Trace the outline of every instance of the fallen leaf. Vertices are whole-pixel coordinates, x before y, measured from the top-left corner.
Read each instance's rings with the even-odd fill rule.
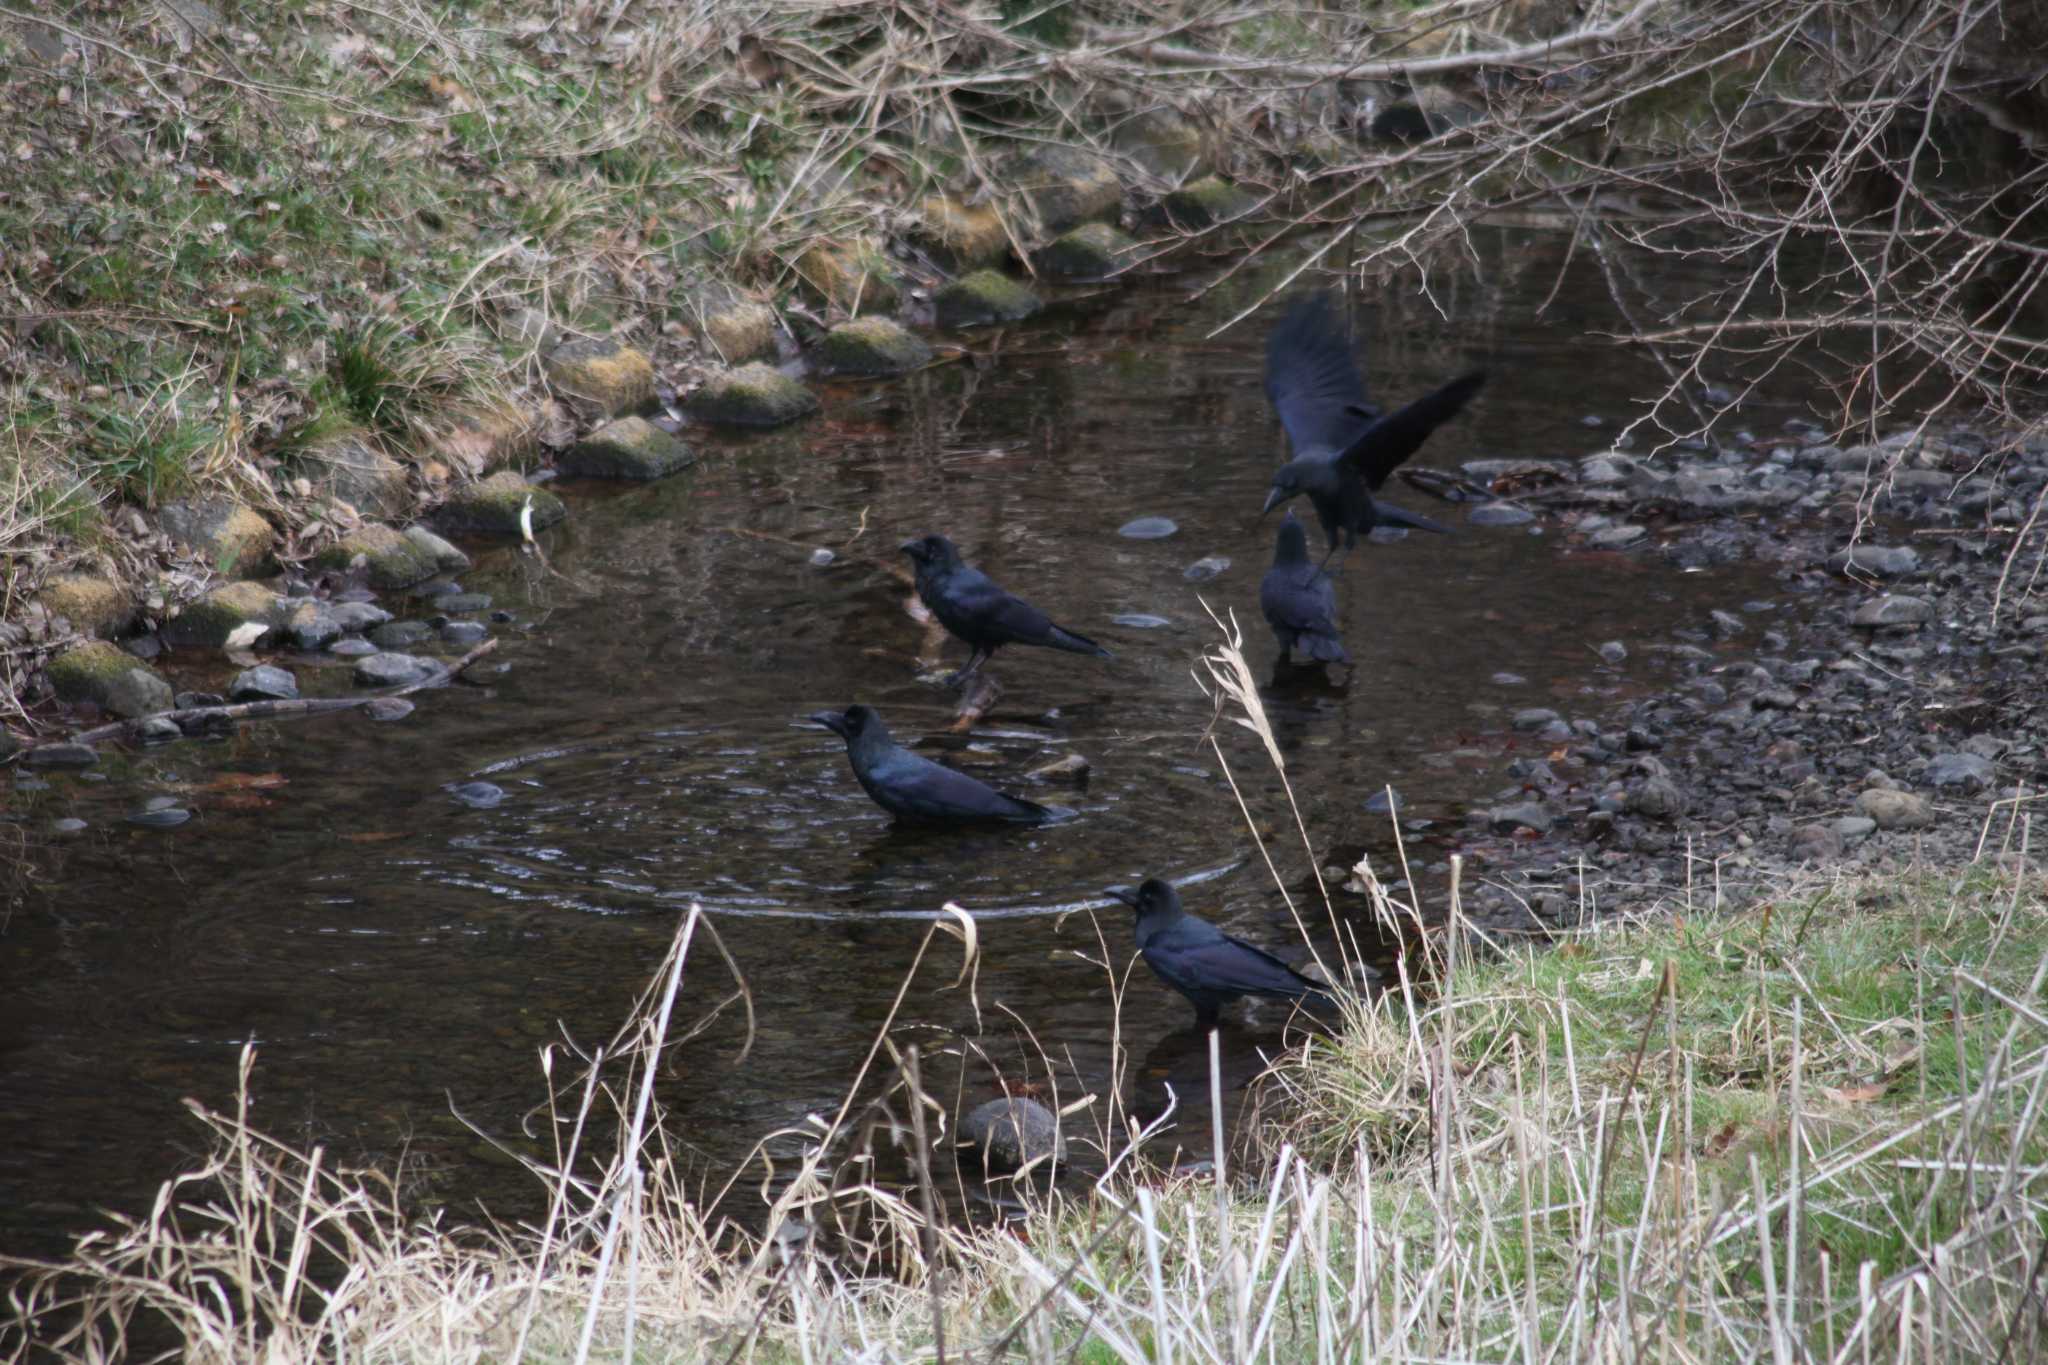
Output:
[[[1857,1084],[1836,1088],[1822,1087],[1822,1093],[1840,1104],[1860,1104],[1869,1103],[1885,1095],[1889,1088],[1889,1083],[1881,1081]]]
[[[1730,1121],[1708,1138],[1703,1150],[1709,1157],[1718,1157],[1725,1154],[1733,1145],[1739,1134],[1739,1128],[1736,1122]]]

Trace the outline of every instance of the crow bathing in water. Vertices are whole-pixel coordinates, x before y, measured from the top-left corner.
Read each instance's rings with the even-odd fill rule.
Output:
[[[1282,523],[1277,537],[1273,564],[1261,581],[1260,606],[1278,641],[1284,663],[1296,649],[1316,662],[1350,663],[1335,625],[1335,591],[1330,577],[1309,562],[1306,528],[1290,512]]]
[[[1109,658],[1110,653],[1092,641],[1054,624],[1043,612],[1002,589],[980,571],[964,563],[954,545],[942,535],[930,534],[904,542],[900,547],[914,562],[917,593],[926,606],[951,634],[973,647],[968,663],[948,679],[949,685],[964,682],[1004,644],[1034,645]]]
[[[1342,542],[1347,552],[1361,534],[1381,525],[1414,527],[1441,533],[1447,529],[1430,519],[1378,501],[1372,495],[1439,425],[1456,415],[1485,382],[1484,372],[1470,372],[1388,416],[1370,405],[1330,295],[1318,292],[1294,303],[1268,337],[1266,391],[1289,437],[1293,458],[1274,474],[1264,509],[1266,513],[1297,495],[1309,497],[1330,545],[1324,565]]]
[[[1328,1004],[1330,994],[1276,958],[1183,911],[1176,891],[1169,883],[1155,878],[1144,881],[1135,891],[1115,886],[1106,893],[1136,910],[1136,939],[1143,959],[1159,978],[1183,994],[1195,1006],[1198,1028],[1205,1030],[1216,1028],[1220,1007],[1246,995],[1299,1000],[1309,996]]]
[[[896,744],[876,712],[866,705],[852,705],[843,713],[825,711],[808,718],[845,738],[851,765],[858,781],[872,799],[900,821],[935,824],[1004,822],[1037,825],[1069,814],[999,793],[975,778],[922,757]]]

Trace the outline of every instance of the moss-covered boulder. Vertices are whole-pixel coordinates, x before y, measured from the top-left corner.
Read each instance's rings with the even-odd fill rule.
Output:
[[[425,526],[413,525],[404,529],[403,534],[419,551],[431,557],[439,570],[448,573],[457,573],[470,568],[470,558],[461,550]]]
[[[899,294],[897,269],[876,243],[866,238],[844,243],[827,240],[810,246],[795,262],[795,271],[811,293],[821,301],[850,315],[890,311],[895,305]]]
[[[686,409],[699,420],[718,425],[769,427],[786,424],[814,413],[820,405],[816,396],[802,384],[766,364],[756,363],[712,375],[686,402]]]
[[[404,467],[360,432],[344,431],[313,444],[300,453],[299,460],[310,481],[328,495],[369,516],[397,516],[409,509],[413,501]]]
[[[1198,174],[1207,166],[1209,158],[1205,139],[1199,127],[1189,119],[1170,109],[1153,109],[1127,117],[1117,124],[1111,134],[1111,145],[1148,173],[1163,180],[1176,182]]]
[[[548,380],[556,392],[590,404],[609,417],[642,407],[653,399],[655,377],[651,360],[643,351],[612,338],[571,340],[548,353],[545,364]]]
[[[380,591],[391,591],[406,588],[432,577],[441,570],[437,559],[402,533],[387,525],[366,524],[319,552],[315,561],[320,567],[343,570],[353,568],[361,560],[369,586]]]
[[[247,626],[261,626],[265,634],[274,629],[286,618],[286,600],[260,583],[245,580],[221,585],[188,605],[162,629],[163,640],[177,647],[221,648]],[[251,645],[262,636],[243,636]]]
[[[890,319],[871,317],[858,319],[835,327],[822,340],[818,351],[825,366],[830,372],[870,376],[901,374],[924,366],[932,360],[933,350],[925,340]]]
[[[1023,200],[1040,233],[1059,234],[1082,223],[1115,218],[1123,202],[1123,185],[1108,159],[1084,148],[1060,144],[1044,144],[1024,154],[1006,168],[1006,178]]]
[[[111,643],[95,640],[73,647],[48,662],[45,673],[58,698],[69,703],[90,702],[115,715],[131,719],[172,708],[173,692],[169,684],[141,661]]]
[[[185,544],[219,573],[242,577],[257,573],[269,563],[276,536],[270,524],[250,507],[230,499],[209,497],[167,502],[158,513],[162,530],[174,540]]]
[[[992,270],[980,270],[947,284],[935,296],[936,318],[940,326],[956,328],[1019,320],[1035,314],[1042,306],[1036,294],[1027,286]]]
[[[1033,260],[1041,273],[1052,277],[1090,280],[1103,279],[1117,274],[1138,258],[1140,247],[1132,237],[1109,223],[1093,222],[1074,229],[1040,249]]]
[[[921,241],[942,264],[963,268],[990,264],[1003,258],[1009,249],[1009,238],[1002,219],[995,209],[985,205],[969,205],[946,196],[931,196],[922,201],[918,234]]]
[[[521,534],[521,511],[531,501],[531,526],[536,531],[565,520],[568,510],[559,497],[544,488],[531,485],[517,472],[507,470],[453,489],[436,515],[440,526],[454,531],[517,536]]]
[[[1258,204],[1257,196],[1212,176],[1170,191],[1162,199],[1155,214],[1182,231],[1198,231],[1243,216]]]
[[[34,599],[52,616],[65,618],[76,631],[106,639],[117,637],[132,625],[137,613],[137,603],[134,595],[108,578],[88,573],[58,574],[47,580]]]
[[[774,310],[759,300],[748,298],[727,286],[713,285],[697,289],[684,305],[684,312],[706,351],[727,365],[734,365],[774,354],[779,320]]]
[[[584,437],[562,455],[558,463],[564,473],[581,477],[648,481],[672,474],[694,463],[697,455],[683,440],[636,415],[615,419]]]

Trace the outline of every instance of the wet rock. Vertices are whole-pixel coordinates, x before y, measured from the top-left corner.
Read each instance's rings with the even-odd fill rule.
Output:
[[[517,471],[503,470],[475,482],[454,487],[436,516],[442,526],[455,531],[521,536],[522,510],[531,505],[531,526],[536,532],[566,519],[567,509],[559,497],[547,489],[532,486]]]
[[[1368,814],[1381,815],[1399,815],[1405,804],[1397,790],[1383,786],[1368,797],[1364,803],[1364,809]]]
[[[1178,527],[1172,520],[1162,517],[1142,517],[1126,523],[1118,529],[1118,534],[1125,538],[1140,540],[1151,540],[1167,538],[1177,533]]]
[[[1493,809],[1487,813],[1487,824],[1495,833],[1512,833],[1525,828],[1539,835],[1549,833],[1554,825],[1554,818],[1548,808],[1537,802],[1524,802]]]
[[[434,607],[446,614],[461,614],[488,610],[492,604],[492,598],[487,594],[475,592],[456,592],[439,596],[433,600]]]
[[[1126,613],[1111,618],[1114,624],[1134,629],[1156,629],[1170,626],[1171,620],[1160,616],[1137,613]]]
[[[654,399],[655,376],[650,358],[638,349],[610,337],[573,340],[551,350],[543,363],[550,386],[558,393],[591,405],[605,416],[616,416],[646,405]]]
[[[410,716],[415,711],[415,703],[403,697],[379,697],[368,702],[361,708],[369,718],[378,722],[394,722]]]
[[[1095,222],[1073,229],[1039,250],[1032,259],[1040,273],[1055,278],[1097,280],[1114,276],[1138,258],[1140,249],[1135,239],[1109,223]]]
[[[1012,1171],[1037,1161],[1063,1161],[1066,1156],[1066,1145],[1056,1117],[1048,1108],[1029,1098],[1013,1097],[989,1101],[970,1111],[960,1122],[959,1145],[980,1155],[990,1169]]]
[[[108,578],[86,573],[68,573],[51,576],[34,598],[51,616],[66,619],[76,631],[110,640],[129,628],[137,616],[137,605],[134,596]]]
[[[709,424],[761,428],[780,426],[807,417],[819,409],[819,398],[801,383],[768,365],[759,362],[714,374],[685,401],[685,409],[694,417]]]
[[[22,765],[34,769],[62,768],[67,769],[89,768],[98,763],[97,751],[90,745],[68,742],[38,744],[27,749],[19,760]],[[22,784],[18,779],[15,788],[20,789]]]
[[[59,698],[69,703],[90,702],[115,715],[130,719],[169,709],[174,701],[172,688],[148,666],[113,644],[95,639],[75,646],[54,657],[45,667],[46,678]]]
[[[1467,515],[1467,522],[1472,525],[1489,526],[1509,526],[1525,524],[1535,520],[1535,514],[1524,507],[1510,502],[1490,502],[1474,507]]]
[[[561,455],[557,465],[564,474],[589,478],[648,481],[665,477],[690,466],[697,458],[691,447],[674,435],[635,415],[615,419],[580,440]]]
[[[470,568],[470,558],[460,549],[428,528],[417,524],[405,528],[403,534],[417,549],[431,558],[441,572],[458,573]]]
[[[1223,556],[1206,556],[1183,569],[1183,578],[1192,582],[1201,582],[1213,579],[1225,572],[1231,567],[1231,559]]]
[[[720,283],[698,289],[688,305],[697,333],[706,351],[726,365],[737,365],[775,353],[779,322],[776,312],[764,302],[744,296]]]
[[[1111,144],[1116,151],[1128,157],[1150,175],[1169,182],[1179,182],[1199,173],[1207,164],[1208,156],[1201,130],[1194,122],[1170,108],[1159,107],[1147,110],[1119,122],[1111,132]]]
[[[1677,820],[1685,813],[1688,803],[1684,793],[1669,777],[1651,776],[1634,785],[1626,795],[1624,809],[1629,813],[1656,820],[1668,822]]]
[[[969,205],[946,196],[930,196],[923,200],[919,209],[919,225],[916,234],[935,258],[954,269],[963,269],[990,264],[1003,258],[1009,250],[1009,238],[1000,215],[991,206]]]
[[[1546,708],[1525,708],[1515,712],[1511,719],[1511,726],[1518,731],[1534,731],[1539,730],[1562,719],[1556,711]]]
[[[488,636],[488,628],[480,622],[454,621],[443,626],[440,631],[440,638],[449,645],[464,648],[480,643]]]
[[[226,697],[232,702],[247,702],[267,700],[294,700],[300,696],[293,674],[286,670],[270,664],[243,670],[230,683]]]
[[[155,716],[142,720],[137,731],[139,740],[145,745],[165,743],[183,738],[184,732],[177,722],[165,716]]]
[[[1864,816],[1843,816],[1834,821],[1831,829],[1847,844],[1858,843],[1876,831],[1877,826],[1876,821]]]
[[[473,809],[490,809],[502,804],[506,794],[501,787],[486,781],[477,781],[450,785],[446,789],[454,800]]]
[[[50,827],[52,833],[58,835],[72,835],[83,831],[89,827],[85,820],[74,817],[65,817],[53,821]]]
[[[1920,568],[1918,553],[1908,547],[1890,547],[1870,545],[1858,545],[1832,555],[1827,563],[1835,572],[1856,573],[1879,577],[1897,577],[1912,574]]]
[[[1157,216],[1181,232],[1196,232],[1238,218],[1252,211],[1259,202],[1257,197],[1212,175],[1170,191],[1160,200]]]
[[[878,243],[866,238],[844,243],[827,240],[810,246],[795,262],[796,273],[816,297],[850,315],[886,312],[895,306],[898,294],[898,270]]]
[[[1068,753],[1024,774],[1027,780],[1042,782],[1069,781],[1080,781],[1086,779],[1092,769],[1088,759],[1077,753]]]
[[[260,584],[244,580],[221,585],[185,607],[161,632],[166,642],[176,647],[221,648],[232,638],[251,645],[275,628],[285,615],[287,600]],[[248,628],[260,628],[260,632],[251,636]]]
[[[327,648],[345,632],[328,604],[311,599],[287,599],[288,614],[280,630],[293,648],[310,652]]]
[[[1859,605],[1852,617],[1852,624],[1861,627],[1882,627],[1920,624],[1932,619],[1934,612],[1932,604],[1924,599],[1904,595],[1888,594]]]
[[[385,652],[363,658],[355,665],[353,676],[358,685],[378,688],[408,685],[435,675],[441,669],[433,660],[403,653]]]
[[[422,621],[394,621],[381,624],[368,632],[369,641],[382,649],[402,649],[424,642],[433,635],[432,628]]]
[[[1716,609],[1710,612],[1710,621],[1717,637],[1725,639],[1731,638],[1744,632],[1747,626],[1740,618],[1724,610]]]
[[[1836,829],[1824,824],[1807,824],[1794,829],[1790,837],[1790,855],[1801,862],[1822,862],[1840,858],[1846,851],[1844,839]]]
[[[1627,659],[1628,653],[1626,645],[1617,639],[1602,643],[1598,648],[1599,657],[1608,665],[1619,665]]]
[[[1939,789],[1956,788],[1966,792],[1978,792],[1992,785],[1995,774],[1994,763],[1983,755],[1967,752],[1952,752],[1937,755],[1929,761],[1924,774],[1924,782]]]
[[[1879,828],[1888,830],[1923,828],[1933,823],[1933,809],[1924,799],[1914,794],[1883,787],[1872,787],[1859,794],[1855,804],[1859,813],[1875,821]]]
[[[344,633],[359,632],[392,620],[391,613],[368,602],[343,602],[337,601],[328,605],[327,610],[335,622]]]
[[[409,510],[413,500],[403,465],[377,447],[365,433],[347,430],[317,442],[300,451],[299,460],[311,482],[330,495],[370,517],[398,516]]]
[[[935,296],[936,321],[941,328],[971,327],[1024,319],[1038,312],[1042,306],[1036,294],[1027,286],[990,269],[983,269],[946,284]]]
[[[808,563],[814,568],[825,568],[836,562],[837,556],[834,551],[826,547],[818,547],[813,549],[808,559]]]
[[[207,497],[166,502],[159,512],[159,521],[167,536],[188,546],[215,571],[237,577],[249,576],[259,571],[269,562],[276,535],[270,524],[254,510],[229,498]]]
[[[378,652],[378,646],[363,638],[351,636],[336,640],[329,648],[328,652],[339,657],[363,657]]]
[[[1114,219],[1122,206],[1123,186],[1109,160],[1087,149],[1063,143],[1046,143],[1033,148],[1004,168],[1003,177],[1021,194],[1040,234],[1059,234],[1079,224],[1101,219]]]
[[[349,569],[361,562],[368,584],[380,591],[399,590],[428,579],[440,571],[435,559],[402,533],[387,525],[371,523],[361,526],[337,542],[322,549],[315,559],[316,565],[331,569]]]
[[[124,817],[127,823],[151,829],[172,829],[183,825],[191,820],[191,811],[172,805],[157,805],[153,803]]]
[[[934,353],[928,343],[893,320],[882,317],[866,317],[841,324],[828,332],[819,345],[820,356],[829,372],[865,376],[901,375],[931,363]]]
[[[1597,549],[1619,549],[1633,544],[1643,539],[1647,533],[1643,526],[1631,524],[1618,524],[1606,526],[1590,534],[1586,540],[1589,547]]]

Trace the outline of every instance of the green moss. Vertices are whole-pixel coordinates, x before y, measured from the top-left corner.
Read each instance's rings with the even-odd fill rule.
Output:
[[[52,615],[68,620],[75,630],[106,639],[117,637],[133,623],[137,608],[134,594],[113,581],[96,575],[75,573],[55,575],[44,584],[35,599]]]
[[[613,420],[580,441],[563,454],[558,464],[564,473],[583,477],[646,481],[661,478],[686,468],[696,461],[696,453],[681,439],[635,415]]]
[[[928,365],[934,356],[930,345],[894,321],[883,318],[863,318],[840,325],[827,334],[820,344],[820,356],[831,372],[873,376],[899,374]]]
[[[1083,225],[1065,234],[1040,250],[1034,261],[1041,272],[1048,275],[1073,279],[1104,279],[1119,273],[1136,258],[1139,248],[1133,238],[1110,224],[1097,222]]]
[[[992,270],[981,270],[946,284],[935,297],[937,322],[943,327],[966,327],[1020,320],[1036,313],[1042,305],[1034,292],[1027,286]]]
[[[522,535],[522,514],[530,504],[532,529],[537,531],[566,519],[568,509],[552,491],[528,483],[519,473],[507,470],[452,490],[436,517],[443,527],[454,531],[513,536]]]
[[[1170,191],[1161,199],[1158,212],[1171,225],[1183,231],[1199,231],[1243,216],[1256,207],[1258,201],[1255,196],[1216,177],[1212,176]]]
[[[68,702],[90,702],[119,716],[133,718],[169,709],[173,701],[172,688],[149,667],[110,642],[91,641],[61,653],[46,666],[45,673],[58,698]]]
[[[818,409],[819,401],[805,386],[765,364],[756,363],[715,374],[687,400],[686,407],[693,416],[713,424],[758,427],[780,426],[809,415]]]
[[[406,588],[432,577],[441,570],[436,557],[402,533],[389,526],[374,523],[362,526],[339,541],[324,548],[314,560],[321,567],[342,570],[350,568],[359,556],[364,562],[369,586],[380,591],[391,591]]]

